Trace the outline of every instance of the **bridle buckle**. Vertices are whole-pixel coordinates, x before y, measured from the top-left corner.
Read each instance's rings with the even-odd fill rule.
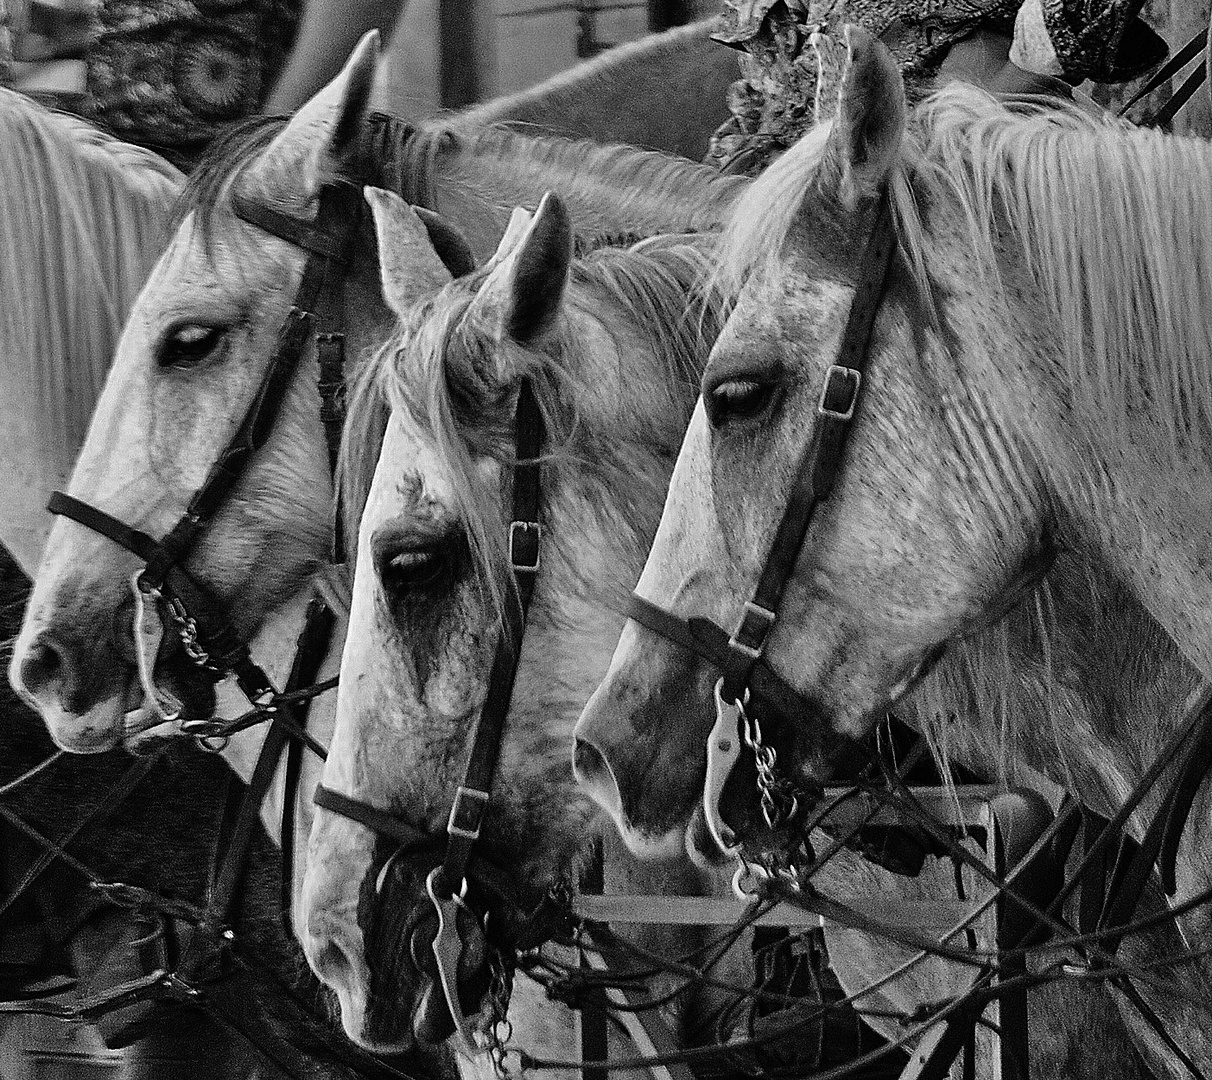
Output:
[[[755,661],[759,659],[763,651],[766,639],[777,618],[777,613],[768,609],[754,601],[746,601],[741,617],[728,642],[728,647]]]
[[[509,543],[510,560],[515,573],[537,573],[540,566],[540,546],[542,535],[541,523],[529,521],[512,521],[510,526]]]
[[[843,422],[848,421],[853,417],[858,400],[862,379],[862,371],[843,365],[831,364],[827,370],[817,408],[818,414]]]
[[[453,800],[446,830],[448,835],[474,841],[478,839],[485,809],[490,797],[488,792],[459,785]]]

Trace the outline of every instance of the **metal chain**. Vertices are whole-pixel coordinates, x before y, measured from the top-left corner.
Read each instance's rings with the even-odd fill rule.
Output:
[[[796,817],[800,805],[798,795],[793,783],[777,774],[777,751],[763,742],[761,725],[757,717],[749,714],[743,699],[736,702],[742,722],[744,743],[753,751],[757,776],[757,787],[762,815],[767,827],[774,831]]]
[[[495,1074],[504,1079],[511,1075],[506,1060],[508,1053],[508,1044],[513,1040],[514,1028],[508,1017],[508,1011],[512,993],[513,980],[500,951],[493,949],[490,958],[490,985],[485,1001],[484,1011],[488,1052]]]

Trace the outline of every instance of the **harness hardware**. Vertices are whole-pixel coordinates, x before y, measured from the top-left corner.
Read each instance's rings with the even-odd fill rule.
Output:
[[[510,562],[515,573],[537,573],[540,566],[540,548],[542,537],[542,525],[536,521],[521,521],[515,520],[510,523],[509,548]]]
[[[490,797],[489,792],[474,789],[459,785],[452,803],[446,831],[451,836],[460,837],[473,842],[479,838],[484,813]]]
[[[827,370],[817,408],[818,414],[840,421],[848,421],[853,417],[857,404],[862,381],[862,372],[858,369],[838,364],[831,364]]]
[[[728,641],[728,647],[740,653],[751,661],[755,661],[761,657],[767,637],[777,619],[777,613],[766,608],[750,599],[745,605],[736,627]]]

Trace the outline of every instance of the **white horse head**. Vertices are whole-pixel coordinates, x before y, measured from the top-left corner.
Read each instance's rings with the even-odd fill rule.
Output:
[[[264,124],[253,129],[244,168],[225,175],[207,213],[188,213],[131,313],[68,491],[156,537],[168,530],[219,456],[258,389],[302,272],[305,252],[234,217],[231,199],[235,192],[297,217],[310,218],[320,186],[337,172],[362,115],[375,55],[374,37],[365,39],[336,80],[279,131]],[[130,579],[138,563],[126,550],[70,521],[60,519],[53,528],[13,661],[13,681],[42,713],[59,745],[77,751],[100,751],[122,741],[127,714],[146,712],[133,666]],[[239,630],[250,633],[276,604],[295,593],[327,556],[332,494],[316,395],[317,362],[309,349],[285,395],[272,436],[187,559],[189,569],[231,606]],[[204,713],[211,697],[182,656],[165,650],[158,675]],[[377,288],[367,294],[352,281],[346,318],[352,332],[351,354],[376,321]]]
[[[361,521],[350,630],[342,666],[338,724],[325,773],[325,785],[440,837],[489,682],[505,613],[515,600],[508,554],[515,412],[523,379],[531,385],[548,429],[542,469],[543,527],[541,558],[483,837],[482,856],[498,868],[488,884],[473,870],[470,902],[489,909],[501,945],[529,932],[518,920],[520,897],[538,898],[556,881],[575,880],[596,830],[596,808],[575,790],[565,749],[573,721],[612,647],[621,620],[604,601],[624,591],[640,564],[689,402],[700,327],[682,308],[703,260],[697,248],[663,242],[651,255],[608,252],[574,267],[568,214],[553,195],[533,215],[518,213],[487,269],[452,283],[436,258],[416,259],[414,238],[424,232],[413,211],[385,193],[372,193],[388,299],[399,305],[400,329],[359,393],[384,394],[393,407],[382,440],[348,448],[347,520]],[[305,893],[307,953],[316,972],[339,994],[346,1033],[368,1047],[406,1044],[436,990],[427,950],[434,911],[422,888],[438,848],[385,861],[391,851],[364,825],[320,809],[312,836]],[[479,1008],[474,971],[464,971],[469,1009]],[[437,292],[420,304],[410,303],[422,278]],[[517,895],[498,895],[493,889],[502,876]]]

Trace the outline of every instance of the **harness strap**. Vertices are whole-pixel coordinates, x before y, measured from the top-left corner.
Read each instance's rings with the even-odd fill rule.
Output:
[[[290,938],[295,936],[293,921],[293,882],[295,857],[295,831],[293,813],[296,806],[305,745],[298,733],[304,733],[313,698],[297,705],[285,704],[273,719],[274,725],[281,727],[287,738],[282,815],[280,828],[282,863],[280,907],[284,930]],[[329,651],[336,620],[334,614],[323,599],[316,597],[309,602],[304,625],[297,642],[295,655],[287,684],[288,692],[310,685],[314,682]],[[259,807],[251,806],[249,812],[255,816]]]
[[[212,926],[220,925],[229,919],[241,878],[245,869],[260,808],[273,781],[280,761],[289,744],[295,743],[292,734],[271,715],[271,723],[248,785],[242,808],[206,907],[204,922]],[[297,689],[313,680],[327,652],[333,625],[332,615],[322,601],[314,600],[308,606],[305,624],[299,639],[295,658],[287,686],[288,691]],[[289,890],[293,872],[290,860],[291,848],[288,836],[293,837],[293,828],[287,828],[286,817],[293,802],[284,799],[282,844],[284,890]],[[292,704],[280,706],[293,726],[302,727],[305,723],[309,702],[300,707]],[[289,901],[282,917],[289,922]],[[183,962],[187,976],[190,968]]]
[[[432,835],[410,824],[402,818],[349,797],[321,784],[315,789],[314,802],[316,806],[359,823],[376,833],[391,838],[406,847],[418,847],[435,842]]]
[[[43,852],[0,905],[0,917],[13,905],[56,860],[62,861],[80,873],[95,887],[105,884],[102,877],[70,853],[67,848],[85,828],[105,822],[146,776],[164,753],[162,749],[151,755],[136,758],[95,808],[62,834],[57,840],[52,840],[30,825],[17,813],[0,803],[0,816],[43,848]]]
[[[540,559],[541,524],[539,520],[541,496],[539,456],[544,435],[543,419],[528,379],[520,386],[515,425],[516,456],[514,469],[509,551],[519,602],[507,606],[501,640],[497,647],[485,700],[474,732],[463,779],[452,803],[447,826],[447,845],[440,874],[441,886],[452,894],[459,892],[490,796],[519,663],[525,624],[531,602]]]
[[[730,646],[730,635],[710,620],[701,618],[683,619],[635,593],[625,601],[624,614],[704,660],[726,671],[733,662],[734,654]],[[763,657],[757,657],[749,671],[749,688],[753,697],[784,717],[791,718],[816,711],[813,705],[774,670]]]
[[[1141,89],[1130,98],[1118,111],[1118,116],[1123,117],[1138,103],[1168,81],[1203,51],[1207,43],[1209,28],[1205,27],[1199,31],[1152,76]],[[1156,126],[1163,122],[1158,119],[1160,112],[1152,118],[1147,119],[1143,122],[1143,126]],[[1189,92],[1174,109],[1175,114],[1190,96]]]
[[[347,262],[349,245],[346,238],[328,231],[322,223],[320,215],[313,221],[292,216],[277,210],[260,201],[235,193],[232,197],[232,203],[236,216],[242,220],[289,243],[323,259],[337,262],[343,265]]]
[[[235,677],[243,693],[251,702],[263,702],[273,696],[274,688],[266,672],[253,661],[247,643],[243,641],[219,601],[178,564],[167,567],[160,590],[167,598],[177,597],[197,624],[199,637],[210,656],[204,668],[216,679],[229,671]],[[53,492],[47,507],[51,513],[68,518],[106,537],[145,562],[154,557],[160,546],[148,534],[129,526],[101,510],[62,492]]]

